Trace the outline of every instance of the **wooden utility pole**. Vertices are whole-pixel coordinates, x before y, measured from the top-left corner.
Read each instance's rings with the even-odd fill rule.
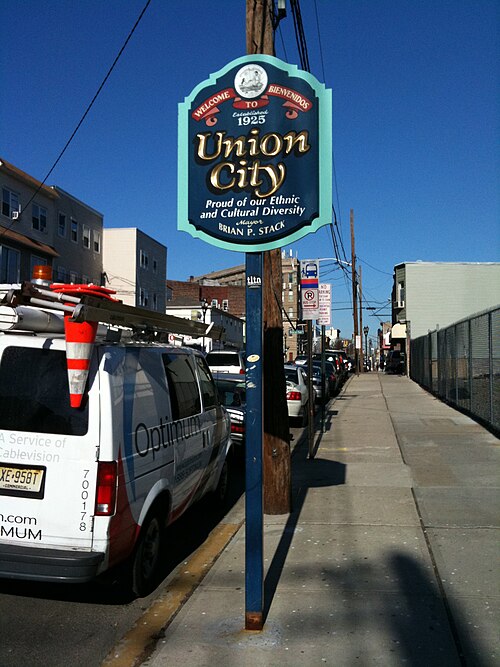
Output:
[[[359,364],[361,373],[364,369],[364,364],[363,341],[363,330],[362,307],[362,268],[360,264],[359,269],[359,288],[358,292],[359,296],[359,333],[361,340],[361,344],[359,350]]]
[[[264,252],[264,268],[263,317],[264,321],[263,366],[264,440],[263,451],[264,514],[283,514],[291,511],[291,469],[288,416],[286,400],[286,385],[283,366],[282,276],[281,249]],[[246,0],[246,36],[247,54],[258,54],[274,55],[273,0]]]
[[[355,248],[354,225],[354,212],[351,208],[350,213],[351,250],[352,278],[352,289],[353,311],[354,338],[355,356],[355,364],[356,374],[359,374],[359,356],[358,349],[356,346],[358,334],[358,323],[357,300],[357,285],[356,262]]]

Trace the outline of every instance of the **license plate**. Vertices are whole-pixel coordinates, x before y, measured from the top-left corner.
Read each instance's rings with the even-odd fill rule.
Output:
[[[5,495],[29,497],[42,498],[43,496],[45,481],[45,467],[34,467],[22,465],[13,465],[0,463],[0,494]]]

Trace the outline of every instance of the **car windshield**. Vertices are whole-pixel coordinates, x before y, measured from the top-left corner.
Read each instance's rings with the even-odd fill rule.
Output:
[[[239,407],[246,403],[246,397],[245,382],[234,382],[221,379],[217,379],[216,383],[221,402],[225,407]]]
[[[285,379],[296,384],[299,384],[299,381],[298,370],[293,368],[285,368]]]

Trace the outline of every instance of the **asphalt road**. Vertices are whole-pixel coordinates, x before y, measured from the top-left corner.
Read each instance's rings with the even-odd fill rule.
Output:
[[[207,509],[207,503],[200,503],[192,508],[169,529],[169,550],[162,575],[164,580],[148,598],[132,599],[122,590],[116,577],[108,577],[99,582],[83,585],[59,585],[17,581],[0,580],[0,667],[76,667],[99,667],[109,653],[146,610],[165,590],[176,575],[181,564],[203,544],[209,534],[225,516],[223,512]],[[244,466],[241,460],[233,476],[229,508],[235,504],[244,492]],[[290,428],[295,443],[299,440],[302,428]]]

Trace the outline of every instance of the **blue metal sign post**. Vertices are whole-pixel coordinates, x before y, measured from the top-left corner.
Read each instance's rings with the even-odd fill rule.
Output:
[[[263,622],[263,474],[262,465],[263,431],[263,251],[273,250],[295,241],[331,222],[332,204],[332,159],[331,92],[312,75],[269,55],[253,54],[236,59],[198,85],[179,107],[178,200],[178,229],[218,247],[246,253],[246,297],[247,343],[246,387],[247,401],[246,456],[246,629],[261,630]]]
[[[263,625],[263,495],[262,472],[263,426],[263,391],[262,387],[263,361],[263,253],[246,253],[246,311],[247,315],[246,338],[246,350],[247,354],[246,367],[246,500],[245,547],[246,562],[245,615],[245,629],[250,630],[261,630]]]

